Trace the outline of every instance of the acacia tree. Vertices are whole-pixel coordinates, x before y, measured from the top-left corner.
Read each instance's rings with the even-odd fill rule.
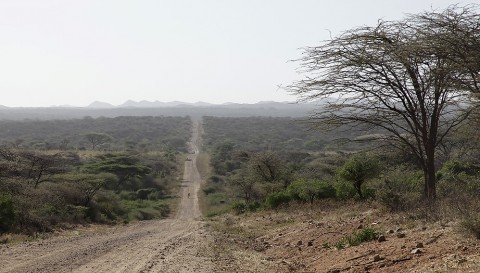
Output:
[[[368,180],[376,177],[379,173],[380,167],[378,161],[373,157],[369,155],[365,154],[357,154],[350,157],[350,158],[338,171],[339,176],[344,179],[352,183],[356,191],[360,198],[364,198],[362,190],[362,185]]]
[[[105,133],[99,133],[91,132],[93,133],[88,133],[84,135],[86,139],[92,146],[92,150],[96,150],[94,149],[99,145],[103,144],[109,141],[113,140],[113,137]]]
[[[298,96],[300,101],[310,101],[329,98],[324,108],[312,116],[314,122],[333,128],[364,125],[360,128],[366,132],[380,129],[384,132],[382,139],[397,147],[407,145],[417,159],[424,173],[424,195],[431,200],[436,197],[436,150],[447,135],[466,118],[471,110],[472,94],[480,92],[480,16],[477,12],[479,6],[451,6],[443,11],[433,11],[410,15],[399,21],[380,21],[373,27],[366,26],[352,29],[315,47],[306,47],[299,61],[305,78],[288,86],[287,90]]]

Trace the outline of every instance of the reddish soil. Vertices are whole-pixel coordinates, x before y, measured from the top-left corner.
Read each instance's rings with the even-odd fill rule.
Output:
[[[312,210],[304,207],[292,208],[285,212],[264,212],[243,216],[223,216],[216,219],[217,224],[216,228],[223,237],[223,241],[235,245],[244,252],[256,252],[266,261],[270,263],[271,268],[268,272],[423,272],[480,272],[480,241],[459,231],[456,223],[427,223],[423,221],[410,220],[406,217],[382,212],[378,209],[360,205],[351,204],[340,207],[322,210],[318,209]],[[372,228],[384,235],[386,240],[382,242],[376,240],[363,243],[357,246],[346,246],[340,249],[334,246],[343,238],[368,227]]]

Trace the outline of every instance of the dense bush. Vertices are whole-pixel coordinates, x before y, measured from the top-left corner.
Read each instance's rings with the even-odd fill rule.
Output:
[[[235,201],[231,206],[231,208],[235,214],[242,214],[248,211],[252,212],[258,210],[261,206],[262,205],[258,202],[257,201],[246,203],[242,201]]]
[[[0,195],[0,234],[4,232],[6,232],[10,230],[14,223],[15,219],[14,202],[12,197],[8,195],[4,194]]]
[[[287,204],[291,201],[291,197],[288,192],[282,191],[278,192],[274,192],[269,194],[265,199],[265,205],[269,208],[273,208],[273,209],[277,208],[283,204]]]
[[[169,147],[177,151],[186,151],[186,143],[190,135],[191,121],[188,117],[161,117],[145,116],[143,117],[124,116],[112,118],[99,117],[95,119],[89,118],[66,120],[50,120],[42,121],[36,120],[14,121],[1,120],[0,125],[3,129],[0,133],[0,144],[22,148],[45,150],[56,149],[61,150],[84,149],[92,149],[92,144],[85,135],[92,133],[102,135],[109,135],[111,139],[94,149],[101,150],[137,150],[141,151],[152,150],[162,150]]]
[[[314,199],[336,198],[336,191],[333,185],[329,184],[328,182],[315,179],[300,179],[295,181],[290,185],[288,186],[287,191],[290,196],[290,198],[295,200],[313,203]]]
[[[147,188],[145,189],[140,189],[136,191],[136,198],[139,199],[146,200],[144,199],[148,199],[149,195],[155,192],[156,192],[156,190],[152,188]]]
[[[416,207],[420,201],[422,197],[423,178],[421,173],[404,166],[399,166],[391,170],[387,171],[382,179],[375,185],[376,189],[376,198],[391,211],[398,211],[410,209]]]

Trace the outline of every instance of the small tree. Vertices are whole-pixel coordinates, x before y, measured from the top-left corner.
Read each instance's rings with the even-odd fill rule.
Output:
[[[150,167],[140,164],[139,159],[133,156],[120,154],[116,155],[112,154],[108,154],[97,157],[98,161],[85,165],[85,169],[90,172],[95,173],[110,173],[116,175],[118,179],[118,182],[115,189],[118,190],[124,183],[133,178],[144,177],[152,171]]]
[[[364,197],[362,190],[362,186],[364,182],[370,179],[374,178],[379,175],[379,164],[376,158],[370,156],[365,154],[354,154],[338,171],[338,175],[347,181],[352,183],[354,187],[360,198]]]
[[[248,203],[252,201],[253,196],[255,192],[255,180],[250,176],[246,175],[246,173],[241,171],[234,176],[233,176],[231,180],[232,184],[236,187],[241,191],[246,203]]]
[[[98,191],[107,184],[111,184],[112,182],[117,180],[116,176],[112,174],[106,173],[93,174],[83,173],[67,173],[55,177],[55,180],[60,183],[66,183],[70,184],[72,188],[78,188],[82,193],[81,199],[82,201],[81,205],[85,206],[89,206],[92,200]]]
[[[94,132],[90,133],[84,134],[87,141],[91,144],[92,150],[96,150],[94,149],[99,145],[103,144],[109,141],[113,140],[113,137],[105,133],[96,133]]]
[[[37,188],[39,184],[50,180],[51,176],[55,174],[63,173],[69,168],[65,161],[68,160],[62,153],[52,154],[45,154],[27,151],[19,153],[20,159],[17,167],[21,172],[21,176],[25,177],[29,184],[33,184],[34,188]]]
[[[285,190],[291,182],[291,176],[288,169],[287,165],[276,153],[269,151],[264,152],[253,153],[247,156],[247,169],[251,177],[255,180],[259,182],[274,184],[277,184]]]

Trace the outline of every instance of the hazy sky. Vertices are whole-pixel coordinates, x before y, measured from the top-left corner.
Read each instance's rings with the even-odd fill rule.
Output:
[[[362,25],[374,25],[378,19],[391,20],[401,19],[405,13],[415,13],[434,8],[442,9],[453,3],[470,3],[479,1],[415,0],[248,0],[193,0],[189,1],[135,0],[0,0],[0,105],[15,106],[87,105],[96,100],[118,105],[129,99],[136,100],[184,101],[189,102],[203,101],[215,103],[232,102],[256,102],[264,100],[291,101],[296,99],[279,89],[277,85],[287,85],[300,76],[294,71],[298,64],[288,61],[300,57],[302,46],[313,46],[328,38],[348,29]]]

